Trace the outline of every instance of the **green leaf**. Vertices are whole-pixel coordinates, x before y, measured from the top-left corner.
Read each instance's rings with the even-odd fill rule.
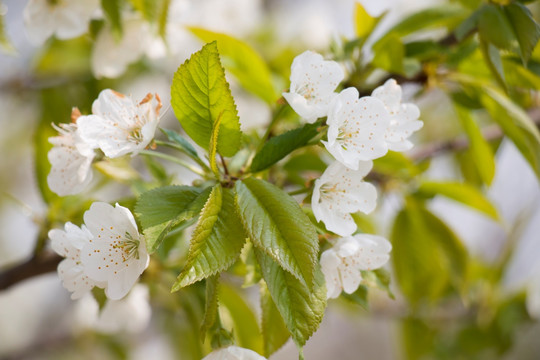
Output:
[[[355,32],[357,37],[362,38],[367,38],[367,36],[371,34],[377,23],[377,18],[371,16],[359,2],[356,1],[354,11],[354,18]]]
[[[482,180],[485,184],[490,185],[493,179],[495,172],[495,160],[493,152],[489,144],[484,138],[480,129],[472,117],[471,113],[463,107],[456,104],[454,106],[461,124],[465,131],[470,141],[470,150],[476,169]]]
[[[430,8],[415,13],[406,18],[389,30],[377,43],[384,41],[386,37],[391,36],[392,34],[396,35],[400,38],[420,30],[424,31],[429,29],[445,27],[448,28],[453,28],[458,24],[468,15],[469,11],[455,4],[447,4]]]
[[[360,285],[356,291],[351,294],[347,294],[346,292],[341,292],[343,293],[339,296],[351,302],[360,306],[364,309],[369,311],[368,291],[368,287],[365,285]]]
[[[479,96],[484,106],[491,116],[499,125],[503,130],[505,135],[510,138],[530,165],[540,179],[540,135],[537,128],[527,114],[515,104],[511,100],[490,87],[484,86],[482,90],[478,90]]]
[[[261,282],[260,288],[261,310],[261,321],[262,333],[264,348],[264,356],[268,358],[272,354],[281,348],[287,341],[290,337],[290,334],[271,296],[267,286],[264,282]]]
[[[210,192],[210,188],[203,190],[198,188],[186,186],[167,186],[154,189],[144,193],[140,196],[135,207],[135,214],[141,223],[147,246],[149,253],[156,251],[164,238],[171,229],[183,221],[196,217],[200,212],[209,196]]]
[[[519,44],[519,54],[524,64],[526,64],[530,57],[532,52],[540,38],[540,27],[534,19],[529,9],[523,5],[518,3],[512,3],[504,7],[504,10],[507,17]]]
[[[204,341],[206,337],[206,333],[213,328],[214,328],[218,319],[218,297],[219,279],[219,275],[214,275],[206,279],[206,288],[205,311],[203,321],[200,328],[201,338]]]
[[[110,23],[113,33],[120,38],[123,32],[121,14],[122,10],[122,6],[123,0],[101,0],[101,6],[107,19]]]
[[[219,172],[216,161],[217,150],[219,135],[219,131],[221,123],[223,113],[220,113],[214,123],[211,136],[209,147],[209,157],[210,167],[217,179],[221,178],[220,177]]]
[[[458,238],[441,220],[410,198],[405,208],[398,213],[392,229],[391,240],[393,245],[392,260],[397,282],[402,292],[409,301],[414,305],[418,304],[421,300],[433,301],[441,297],[451,283],[458,291],[463,288],[466,277],[468,260],[467,252]]]
[[[389,72],[400,74],[404,74],[404,63],[405,49],[399,36],[394,33],[390,33],[390,35],[386,36],[375,44],[373,45],[374,57],[372,61],[374,65]]]
[[[185,152],[193,157],[199,158],[197,152],[193,146],[186,139],[176,132],[171,130],[161,128],[160,130],[168,137],[168,139],[178,145]]]
[[[291,334],[295,343],[299,348],[303,347],[306,342],[309,338],[317,329],[321,323],[326,305],[326,289],[322,273],[318,267],[315,273],[313,289],[311,290],[287,271],[286,271],[270,257],[266,255],[263,251],[256,249],[256,254],[265,281],[271,296],[284,321],[287,328]]]
[[[220,287],[219,295],[220,313],[226,313],[228,316],[222,315],[221,317],[224,324],[229,320],[232,322],[232,332],[236,341],[236,345],[253,350],[261,354],[263,353],[263,343],[261,335],[261,331],[258,324],[257,319],[253,311],[236,289],[237,288],[224,283]]]
[[[322,125],[317,122],[313,124],[305,124],[305,125],[269,139],[254,157],[250,167],[250,172],[257,172],[265,169],[282,159],[293,151],[304,146],[314,137],[319,133],[318,128]]]
[[[173,286],[172,291],[176,291],[181,288],[225,270],[232,265],[238,257],[245,242],[246,237],[234,208],[234,195],[231,189],[223,189],[219,183],[213,189],[201,213],[192,237],[187,261],[185,266]]]
[[[193,54],[190,59],[180,66],[174,75],[171,90],[171,104],[176,116],[186,132],[198,145],[208,150],[213,127],[218,117],[222,114],[217,151],[224,156],[233,156],[239,148],[241,141],[241,134],[239,121],[235,104],[233,99],[220,61],[216,43],[214,42],[204,46],[201,50]]]
[[[317,263],[318,249],[318,238],[315,228],[295,200],[290,196],[277,187],[265,181],[252,178],[248,178],[242,181],[237,181],[235,186],[237,194],[236,200],[238,212],[248,234],[255,247],[265,252],[275,260],[286,270],[310,287],[313,281],[314,269]]]
[[[481,9],[474,12],[467,18],[455,29],[454,33],[458,41],[462,42],[468,35],[472,34],[477,27],[479,18],[482,12]]]
[[[507,86],[504,71],[500,54],[498,49],[490,43],[482,39],[481,38],[480,44],[480,48],[482,52],[483,58],[495,79],[504,90],[507,91]]]
[[[275,102],[278,97],[273,84],[271,71],[262,57],[250,46],[246,43],[240,40],[225,34],[210,31],[205,29],[194,27],[188,28],[193,34],[206,43],[217,41],[220,53],[224,58],[224,66],[230,73],[236,77],[242,86],[248,91],[259,97],[263,100],[271,104]]]
[[[510,50],[515,50],[517,45],[517,40],[508,18],[506,15],[502,6],[494,4],[486,4],[481,10],[478,21],[479,33],[482,38],[501,49]]]
[[[423,181],[418,188],[418,193],[422,196],[431,197],[437,195],[441,195],[462,203],[480,211],[486,215],[498,221],[499,219],[497,209],[492,204],[481,192],[474,187],[468,184],[453,182],[441,182]]]
[[[405,353],[407,360],[418,360],[427,358],[431,358],[429,356],[434,350],[437,335],[436,331],[430,328],[426,323],[419,319],[411,317],[409,317],[402,320],[401,328]]]

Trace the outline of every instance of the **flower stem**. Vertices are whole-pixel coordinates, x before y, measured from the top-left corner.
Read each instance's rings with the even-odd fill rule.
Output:
[[[206,176],[205,172],[191,164],[188,163],[181,159],[163,153],[145,150],[143,150],[138,153],[142,155],[152,156],[173,162],[178,164],[186,168],[194,173],[206,178]]]
[[[210,169],[199,157],[195,156],[187,151],[181,146],[171,142],[169,142],[158,140],[154,140],[154,141],[156,145],[161,146],[168,147],[183,153],[184,154],[188,156],[198,164],[203,169],[208,172],[210,172]]]

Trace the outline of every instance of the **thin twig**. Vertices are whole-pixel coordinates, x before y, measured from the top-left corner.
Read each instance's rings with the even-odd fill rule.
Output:
[[[57,266],[62,259],[61,257],[55,254],[47,253],[42,253],[41,255],[33,257],[26,261],[8,269],[0,273],[0,290],[4,290],[24,280],[56,270]]]

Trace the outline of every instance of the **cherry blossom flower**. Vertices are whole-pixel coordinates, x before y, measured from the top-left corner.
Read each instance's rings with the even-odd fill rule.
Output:
[[[65,258],[58,266],[58,273],[63,285],[68,291],[72,292],[71,298],[76,300],[80,298],[95,286],[102,287],[104,284],[97,282],[90,278],[84,273],[84,269],[80,257],[81,249],[92,239],[92,235],[84,225],[81,228],[69,222],[65,224],[64,230],[58,229],[53,229],[49,231],[48,235],[51,240],[51,246],[54,251]]]
[[[291,67],[290,86],[290,91],[282,94],[297,114],[298,114],[308,122],[313,123],[317,118],[326,116],[331,102],[337,94],[334,92],[338,85],[344,79],[344,73],[339,64],[333,61],[325,61],[321,55],[310,51],[305,51],[294,59]]]
[[[46,0],[30,0],[25,7],[23,15],[27,33],[31,40],[38,44],[42,43],[53,34],[60,39],[67,39],[74,38],[83,34],[87,31],[89,22],[92,17],[100,5],[100,0],[58,0],[54,1]]]
[[[321,268],[325,278],[328,298],[335,298],[339,296],[342,291],[350,294],[356,291],[361,282],[362,278],[360,270],[374,270],[384,265],[389,260],[389,253],[392,248],[390,242],[384,238],[379,236],[366,234],[356,234],[358,235],[340,238],[332,248],[323,252],[320,259]]]
[[[91,165],[94,158],[94,150],[82,141],[78,135],[76,124],[61,124],[57,126],[53,124],[53,126],[59,132],[60,136],[50,137],[48,141],[54,145],[52,149],[48,152],[48,159],[52,166],[47,178],[48,186],[52,191],[61,196],[71,195],[79,193],[91,182],[93,175],[91,169]]]
[[[128,209],[116,204],[116,208],[104,202],[94,202],[84,216],[85,223],[93,238],[81,248],[81,260],[84,267],[84,273],[92,279],[105,283],[105,293],[109,299],[118,300],[125,296],[130,290],[149,263],[149,258],[143,236],[139,234],[133,215]]]
[[[401,88],[394,79],[389,79],[384,84],[373,91],[372,96],[382,101],[390,114],[391,118],[389,125],[384,136],[388,146],[389,150],[398,151],[405,151],[410,149],[414,146],[408,139],[411,134],[423,127],[423,122],[418,120],[420,112],[417,106],[411,103],[401,103],[402,97],[402,92]]]
[[[341,236],[351,235],[356,230],[357,226],[350,214],[359,211],[366,213],[370,213],[375,208],[376,204],[377,192],[373,185],[363,181],[363,177],[368,174],[372,167],[372,162],[358,162],[358,170],[352,170],[346,167],[337,161],[334,161],[325,171],[320,178],[315,181],[312,199],[312,209],[317,221],[323,221],[327,229]]]
[[[219,349],[214,351],[206,356],[201,360],[265,360],[266,358],[251,350],[235,346],[230,346],[228,347]]]
[[[159,122],[159,111],[161,107],[161,102],[158,95],[148,94],[141,102],[136,103],[129,97],[109,89],[101,91],[98,99],[94,101],[92,108],[93,115],[82,116],[77,119],[78,133],[82,140],[93,148],[100,148],[108,158],[114,158],[130,153],[134,155],[149,145],[153,138]]]
[[[360,161],[372,160],[387,154],[388,148],[385,138],[386,130],[390,122],[390,115],[382,101],[373,97],[363,97],[359,99],[359,94],[356,88],[346,88],[332,101],[328,114],[328,141],[323,143],[329,152],[339,161],[348,167],[354,170],[358,169]]]

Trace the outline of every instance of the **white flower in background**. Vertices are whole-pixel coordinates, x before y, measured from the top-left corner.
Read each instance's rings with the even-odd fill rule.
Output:
[[[386,154],[389,148],[385,140],[386,130],[390,122],[390,115],[382,101],[373,97],[363,97],[359,99],[359,94],[356,88],[347,88],[336,97],[330,106],[327,122],[328,126],[328,141],[323,143],[329,152],[339,161],[353,170],[358,169],[360,161],[373,160]]]
[[[74,38],[86,33],[89,21],[100,6],[100,0],[30,0],[25,7],[23,15],[27,33],[31,40],[37,43],[42,43],[53,34],[61,40]]]
[[[104,202],[94,202],[84,216],[84,221],[93,238],[81,248],[81,258],[85,274],[96,281],[105,283],[105,293],[109,299],[117,300],[122,298],[128,293],[142,273],[147,268],[149,261],[149,256],[147,252],[144,238],[139,233],[133,216],[128,209],[116,204],[116,208]]]
[[[149,94],[139,103],[134,102],[131,98],[115,91],[107,89],[101,92],[98,99],[94,101],[92,108],[93,115],[82,116],[77,119],[78,133],[82,140],[93,148],[100,148],[107,157],[113,158],[128,154],[134,155],[148,146],[153,139],[159,120],[159,111],[161,107],[161,102],[158,95]]]
[[[94,150],[82,141],[77,133],[77,124],[61,124],[57,126],[53,124],[53,126],[59,132],[60,136],[50,137],[48,141],[54,145],[52,149],[48,152],[48,159],[52,166],[47,178],[48,186],[52,191],[61,196],[71,195],[79,193],[92,181],[92,175],[91,166],[94,156]]]
[[[411,103],[401,103],[402,97],[402,92],[401,88],[394,79],[389,79],[384,84],[373,91],[372,96],[382,101],[390,114],[391,118],[389,125],[384,136],[388,146],[389,150],[398,151],[405,151],[410,149],[414,146],[408,139],[412,134],[423,126],[423,122],[418,120],[420,112],[417,106]]]
[[[305,51],[294,59],[291,67],[290,86],[290,92],[283,93],[283,96],[294,110],[294,111],[308,122],[313,123],[317,118],[327,116],[329,105],[336,95],[335,90],[344,77],[343,70],[337,62],[331,61],[325,61],[321,55],[310,51]]]
[[[235,346],[231,346],[216,350],[206,356],[201,360],[266,360],[266,358],[251,350]]]
[[[72,292],[71,298],[76,300],[80,298],[95,286],[102,287],[104,284],[95,281],[87,276],[84,272],[84,268],[81,262],[80,255],[81,249],[92,239],[92,235],[83,224],[81,228],[69,222],[65,224],[64,230],[57,229],[53,229],[49,231],[48,235],[51,240],[51,246],[53,250],[61,256],[66,257],[58,264],[58,273],[63,285],[68,291]]]
[[[390,242],[384,238],[379,236],[366,234],[356,234],[358,235],[340,238],[332,248],[323,252],[320,259],[321,268],[325,278],[328,298],[335,298],[339,296],[342,291],[350,294],[356,291],[361,282],[362,278],[360,270],[374,270],[384,265],[389,260],[389,253],[392,248]]]
[[[147,52],[153,53],[156,49],[153,45],[156,37],[152,35],[149,23],[141,19],[127,19],[123,23],[123,31],[121,39],[117,39],[111,28],[107,26],[100,31],[97,38],[94,46],[91,60],[92,70],[97,79],[101,77],[115,78],[123,74],[128,66],[138,60]],[[165,55],[164,46],[159,49],[159,55]]]
[[[371,184],[363,181],[363,177],[367,175],[373,166],[372,162],[359,162],[358,166],[358,170],[351,170],[335,160],[325,171],[320,178],[315,181],[312,199],[312,210],[317,221],[323,221],[327,229],[341,236],[351,235],[358,228],[350,214],[359,211],[366,213],[373,211],[376,206],[377,193],[375,187]]]
[[[125,298],[118,300],[107,300],[101,312],[98,303],[92,295],[88,293],[76,303],[74,310],[74,316],[75,321],[74,326],[75,330],[81,330],[92,329],[104,333],[112,334],[124,332],[131,333],[138,333],[144,330],[149,324],[151,317],[151,307],[149,301],[149,291],[147,285],[137,284],[133,288]]]
[[[151,307],[149,301],[149,291],[147,286],[137,283],[125,298],[118,300],[107,300],[94,327],[96,330],[107,333],[117,333],[123,331],[125,332],[136,333],[143,331],[149,324],[151,316]]]

